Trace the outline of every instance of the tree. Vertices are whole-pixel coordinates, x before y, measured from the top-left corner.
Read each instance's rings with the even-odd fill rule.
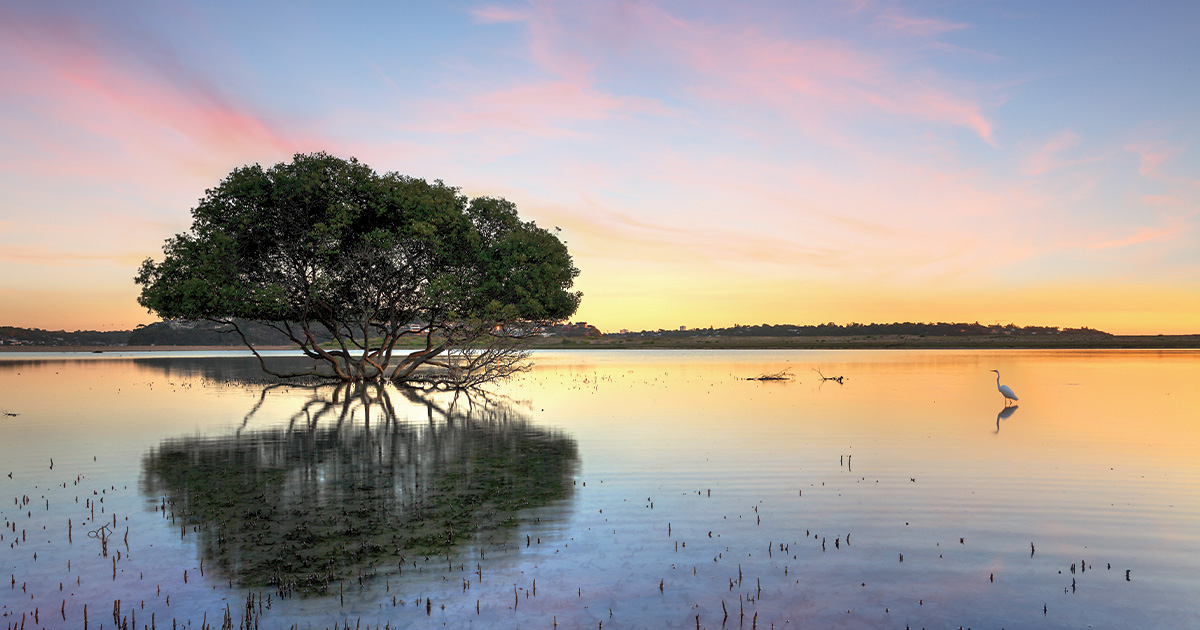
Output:
[[[518,218],[515,205],[501,198],[483,197],[467,200],[457,188],[393,173],[380,175],[360,162],[319,153],[295,155],[293,161],[265,169],[257,164],[236,169],[194,207],[192,229],[166,240],[163,261],[144,260],[134,281],[142,287],[138,302],[163,318],[202,319],[231,325],[272,375],[236,320],[254,320],[281,332],[314,361],[314,370],[275,375],[286,376],[318,375],[348,381],[380,379],[458,387],[471,386],[508,375],[524,366],[521,341],[542,327],[572,316],[582,296],[570,290],[578,273],[564,244],[554,234]],[[400,340],[421,337],[417,350],[396,353]]]

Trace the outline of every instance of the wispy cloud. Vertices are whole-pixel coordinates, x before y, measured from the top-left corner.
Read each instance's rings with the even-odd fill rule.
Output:
[[[636,12],[649,46],[657,47],[656,54],[676,58],[689,72],[683,80],[705,98],[727,101],[750,107],[765,104],[798,124],[845,124],[856,115],[886,115],[902,119],[967,127],[988,143],[993,142],[992,126],[981,105],[963,93],[968,90],[940,87],[943,80],[924,71],[915,72],[901,65],[886,52],[875,50],[850,41],[834,39],[782,38],[753,26],[719,25],[685,21],[647,7]]]
[[[923,37],[928,37],[967,28],[967,24],[952,22],[931,18],[908,15],[894,8],[886,8],[876,18],[878,24],[889,29]]]
[[[507,23],[525,21],[529,16],[529,12],[524,10],[509,7],[494,5],[487,5],[469,9],[468,12],[477,21],[481,23]]]
[[[1022,162],[1022,171],[1028,175],[1042,175],[1062,168],[1097,162],[1102,158],[1098,156],[1067,156],[1080,146],[1081,140],[1079,135],[1072,131],[1067,130],[1059,133],[1026,156]]]
[[[429,104],[423,110],[427,115],[424,122],[414,124],[409,127],[426,133],[463,134],[491,134],[511,132],[529,134],[544,139],[577,138],[586,133],[577,127],[577,123],[602,121],[611,117],[636,112],[663,112],[662,108],[651,100],[634,97],[620,97],[594,89],[590,85],[563,81],[544,81],[514,86],[485,93],[470,95],[454,103]]]
[[[1135,154],[1139,157],[1138,173],[1144,177],[1151,178],[1163,177],[1162,166],[1180,153],[1179,149],[1164,142],[1151,142],[1136,142],[1125,146],[1126,150]]]
[[[826,127],[852,125],[855,117],[883,115],[901,120],[968,128],[986,142],[994,143],[993,125],[971,89],[925,71],[916,71],[901,64],[894,55],[850,41],[831,38],[786,38],[751,24],[710,22],[686,18],[649,3],[562,3],[535,1],[516,9],[491,6],[475,10],[476,19],[521,23],[526,30],[529,59],[546,74],[611,102],[652,111],[648,104],[667,98],[689,97],[691,108],[717,106],[770,110],[799,129],[822,135]],[[940,33],[961,26],[892,14],[882,19],[896,28]],[[658,82],[641,93],[631,92],[640,71],[652,69]],[[471,100],[487,103],[486,94]],[[525,92],[525,85],[507,88]]]
[[[82,23],[65,16],[12,12],[0,20],[0,55],[8,61],[0,64],[0,80],[9,88],[2,104],[10,111],[20,111],[25,118],[39,120],[38,128],[59,130],[32,147],[35,167],[39,153],[55,157],[54,169],[87,163],[89,168],[103,169],[123,162],[166,157],[198,165],[219,164],[220,169],[248,154],[284,156],[297,149],[312,146],[314,138],[282,128],[280,124],[242,104],[233,95],[176,60],[164,48],[151,41],[138,42],[137,49],[94,24]],[[144,48],[158,50],[160,54],[146,57]],[[65,165],[57,161],[66,154],[72,156]],[[57,148],[56,142],[68,143],[66,148]]]
[[[1156,227],[1143,226],[1136,229],[1130,234],[1121,237],[1101,240],[1094,240],[1086,244],[1087,249],[1107,249],[1120,248],[1144,244],[1150,242],[1162,240],[1179,232],[1181,226],[1175,225],[1170,227]]]

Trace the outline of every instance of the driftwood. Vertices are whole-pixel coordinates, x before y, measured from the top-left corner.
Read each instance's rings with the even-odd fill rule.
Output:
[[[828,377],[824,376],[819,368],[813,368],[813,371],[817,372],[823,381],[834,381],[843,384],[844,376],[832,376]]]
[[[773,373],[765,373],[755,377],[746,378],[746,380],[761,381],[787,381],[794,380],[795,376],[790,373],[790,368],[787,368],[781,371]]]

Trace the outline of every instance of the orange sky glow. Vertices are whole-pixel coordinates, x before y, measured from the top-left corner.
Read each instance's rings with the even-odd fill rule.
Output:
[[[186,2],[151,7],[119,2],[99,8],[52,2],[0,6],[0,325],[64,329],[125,329],[157,320],[137,305],[133,276],[141,259],[159,256],[164,239],[189,228],[191,206],[229,171],[244,164],[286,162],[294,152],[324,151],[361,160],[377,170],[445,180],[469,196],[502,195],[543,228],[559,227],[579,269],[584,303],[576,317],[605,331],[773,323],[952,321],[1097,328],[1119,334],[1200,333],[1200,118],[1198,5],[1166,1],[1152,11],[1119,5],[1078,8],[1040,3],[946,6],[868,0],[830,3],[608,2],[530,1],[361,5],[357,11],[294,6],[285,16],[264,7]]]

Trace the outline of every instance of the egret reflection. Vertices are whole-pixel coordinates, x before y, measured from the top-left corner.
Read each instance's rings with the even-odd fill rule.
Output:
[[[997,413],[996,424],[996,429],[993,434],[998,434],[1000,429],[1000,424],[1001,420],[1005,420],[1012,416],[1020,406],[1016,405],[1006,405]]]
[[[519,521],[519,511],[569,499],[578,462],[577,446],[572,437],[531,424],[509,405],[494,400],[456,399],[441,403],[428,392],[398,390],[389,384],[304,386],[306,396],[291,417],[259,417],[276,386],[267,387],[236,433],[221,437],[189,436],[165,440],[143,457],[143,491],[183,535],[195,535],[205,563],[244,586],[276,586],[281,593],[319,593],[339,580],[371,573],[379,566],[417,555],[453,556],[464,545],[501,543]],[[415,421],[398,415],[391,396],[400,391],[423,417]],[[271,428],[255,429],[270,420]]]

